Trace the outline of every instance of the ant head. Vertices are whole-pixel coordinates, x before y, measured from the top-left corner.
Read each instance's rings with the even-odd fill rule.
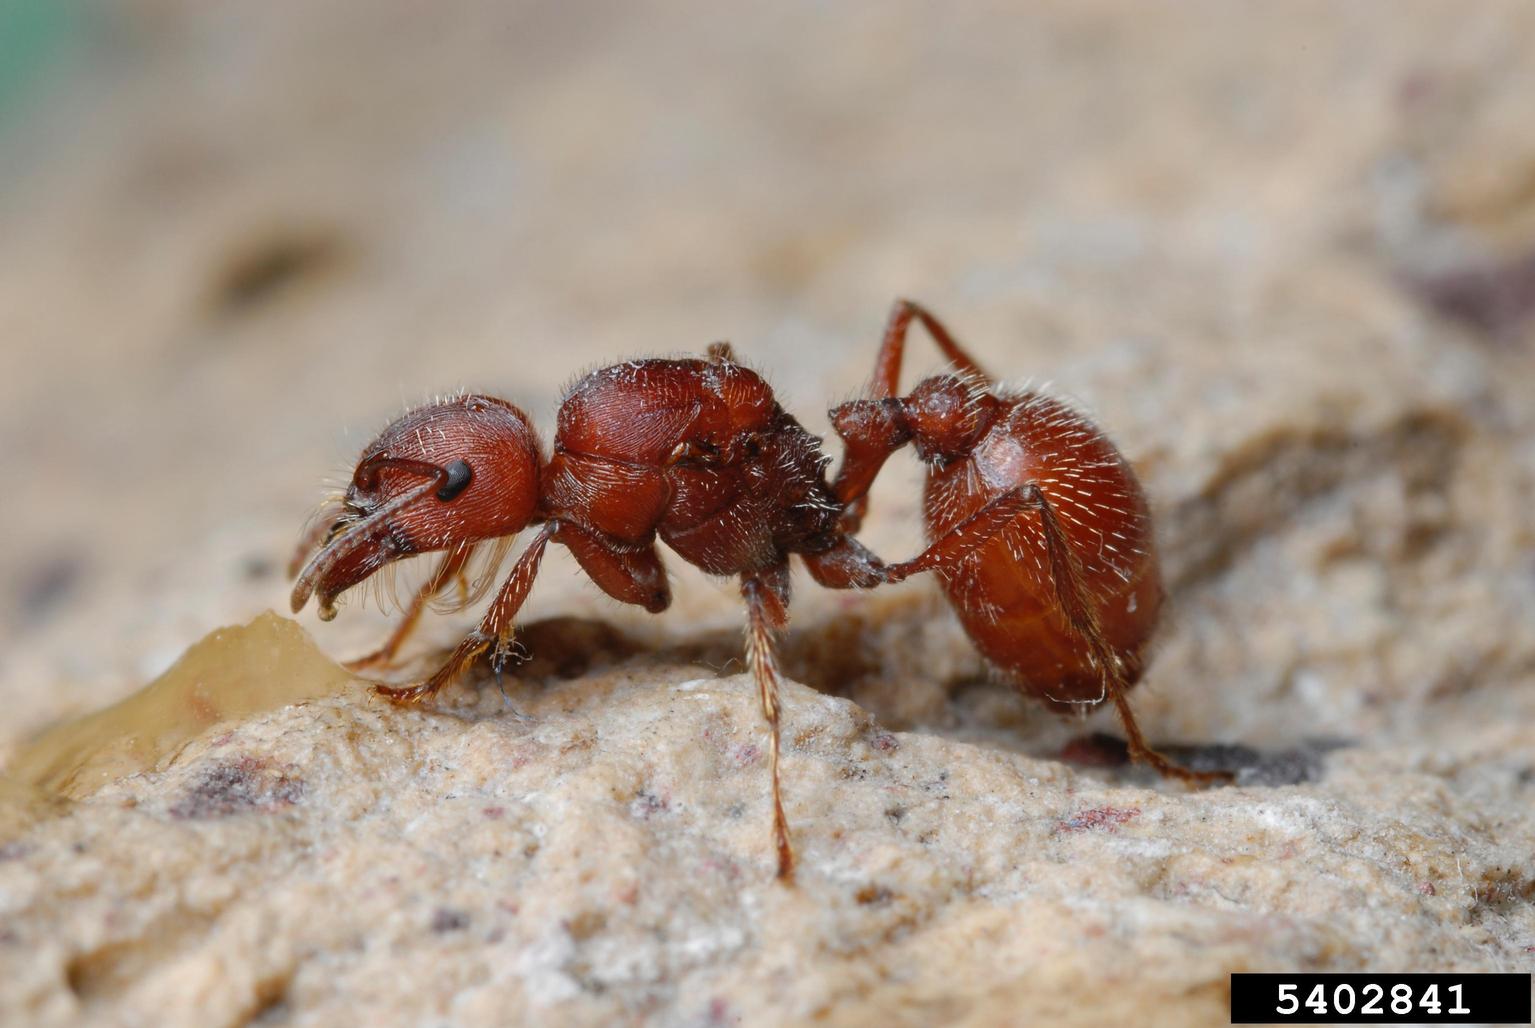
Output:
[[[312,593],[317,593],[322,620],[335,616],[335,598],[388,564],[403,557],[517,533],[531,521],[537,509],[541,460],[533,431],[524,413],[499,398],[468,394],[420,407],[399,418],[363,451],[335,518],[313,542],[321,545],[299,575],[291,599],[294,612],[301,610]]]

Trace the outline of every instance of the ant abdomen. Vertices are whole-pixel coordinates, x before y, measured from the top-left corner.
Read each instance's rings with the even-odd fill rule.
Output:
[[[1022,691],[1057,709],[1089,709],[1105,701],[1114,703],[1124,725],[1131,755],[1169,776],[1194,781],[1225,780],[1227,776],[1192,772],[1171,762],[1145,742],[1125,695],[1142,675],[1146,650],[1161,613],[1163,595],[1146,499],[1131,468],[1102,431],[1063,402],[1038,393],[1000,389],[929,311],[901,300],[892,312],[876,362],[871,395],[831,411],[832,421],[847,448],[835,485],[846,531],[857,530],[870,486],[889,455],[910,443],[927,465],[924,520],[928,547],[914,559],[885,567],[886,581],[897,581],[928,570],[937,575],[956,615],[981,653]],[[905,341],[912,320],[921,321],[951,366],[950,373],[926,378],[904,397],[897,392]]]
[[[1037,393],[998,397],[1003,407],[969,455],[930,470],[924,499],[928,541],[938,540],[1005,494],[1032,484],[1052,510],[1095,611],[1104,640],[1122,665],[1122,683],[1127,689],[1140,678],[1145,650],[1159,621],[1163,592],[1151,532],[1151,520],[1144,494],[1130,467],[1104,433],[1060,400]],[[1057,709],[1081,709],[1107,700],[1103,673],[1059,601],[1040,516],[1025,513],[975,549],[954,572],[939,575],[941,584],[963,626],[983,655],[1021,689]]]

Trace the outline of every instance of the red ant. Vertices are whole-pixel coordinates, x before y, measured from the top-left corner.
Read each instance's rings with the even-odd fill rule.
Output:
[[[1103,432],[1066,404],[1037,392],[999,389],[937,319],[917,304],[902,300],[892,310],[875,368],[870,397],[841,405],[830,413],[847,450],[834,485],[846,533],[856,532],[866,508],[868,490],[887,457],[910,442],[927,466],[923,516],[929,548],[911,561],[885,567],[886,581],[933,570],[965,629],[984,656],[1024,691],[1058,710],[1090,709],[1107,699],[1114,703],[1127,733],[1130,756],[1165,775],[1192,782],[1226,781],[1229,774],[1190,772],[1148,746],[1125,696],[1142,674],[1148,642],[1158,622],[1164,596],[1146,498],[1130,466]],[[922,322],[954,372],[927,378],[905,397],[896,395],[906,336],[913,319]]]
[[[460,676],[487,649],[498,671],[513,651],[513,624],[551,540],[567,546],[590,578],[610,596],[658,614],[671,603],[656,538],[708,573],[739,576],[748,613],[747,654],[769,730],[774,829],[780,879],[792,877],[794,858],[781,799],[779,677],[771,643],[787,622],[789,555],[798,554],[815,580],[830,588],[865,588],[934,570],[967,631],[986,657],[1033,694],[1058,707],[1081,708],[1112,699],[1127,729],[1131,754],[1165,774],[1194,781],[1214,779],[1175,765],[1147,746],[1124,696],[1139,676],[1163,598],[1145,499],[1131,470],[1102,432],[1060,403],[1037,394],[1000,392],[931,315],[905,301],[895,307],[876,366],[872,398],[845,404],[831,413],[848,450],[834,486],[828,484],[819,442],[780,407],[764,379],[736,362],[728,344],[710,346],[707,359],[639,360],[589,373],[571,389],[560,408],[552,456],[545,460],[526,415],[504,400],[471,394],[417,408],[397,420],[364,450],[335,517],[320,520],[300,544],[291,606],[296,613],[317,593],[321,619],[334,618],[336,597],[398,559],[427,552],[445,553],[384,646],[352,667],[390,662],[431,598],[458,579],[479,547],[541,524],[479,623],[429,679],[412,687],[374,687],[394,703],[420,703]],[[925,518],[931,546],[912,561],[886,566],[852,537],[862,519],[869,487],[888,456],[909,442],[929,464]],[[959,373],[926,379],[908,397],[895,396],[906,334],[912,318],[921,319]]]
[[[460,577],[477,546],[540,525],[477,626],[428,680],[409,687],[374,686],[396,704],[421,703],[462,674],[487,648],[498,671],[512,651],[514,618],[528,595],[548,542],[565,544],[589,577],[611,597],[658,614],[670,604],[669,586],[655,543],[658,536],[687,561],[712,574],[738,576],[748,615],[747,650],[770,735],[769,759],[779,878],[791,877],[794,859],[780,793],[779,679],[772,637],[787,624],[790,554],[798,555],[816,581],[830,588],[869,588],[884,580],[883,565],[842,527],[844,508],[828,483],[819,441],[781,408],[763,378],[736,362],[728,344],[715,344],[704,359],[641,359],[591,372],[570,389],[559,410],[552,455],[545,460],[527,416],[508,402],[471,394],[417,408],[397,420],[364,450],[335,517],[320,520],[302,542],[295,564],[317,548],[299,574],[291,598],[295,614],[317,593],[321,619],[334,617],[336,597],[392,562],[417,553],[445,552],[384,647],[352,666],[389,662],[432,596]]]

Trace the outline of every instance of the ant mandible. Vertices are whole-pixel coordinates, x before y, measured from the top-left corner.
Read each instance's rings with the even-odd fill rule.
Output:
[[[409,687],[374,686],[379,694],[399,704],[420,703],[460,676],[488,648],[498,671],[512,651],[514,623],[550,541],[565,545],[589,577],[609,596],[658,614],[671,603],[667,580],[655,543],[658,536],[685,560],[714,575],[738,576],[748,615],[747,652],[768,729],[774,834],[780,879],[791,878],[795,861],[780,793],[780,686],[772,639],[787,623],[790,554],[798,555],[816,581],[830,588],[869,588],[884,580],[883,565],[843,528],[843,507],[828,483],[819,441],[780,407],[767,383],[720,344],[709,347],[707,359],[642,359],[593,371],[570,389],[559,410],[552,455],[545,460],[527,415],[502,399],[468,394],[408,411],[364,450],[343,499],[299,544],[291,603],[295,614],[316,594],[322,620],[333,618],[337,596],[399,558],[441,550],[444,555],[381,650],[353,663],[354,668],[390,661],[432,596],[459,579],[477,547],[540,524],[479,623],[429,679]]]
[[[1227,781],[1227,774],[1193,772],[1171,761],[1147,744],[1125,695],[1143,673],[1147,646],[1159,619],[1164,596],[1147,502],[1134,472],[1105,434],[1066,403],[1034,391],[1010,391],[997,386],[936,318],[915,302],[896,302],[877,358],[869,397],[843,404],[830,413],[846,448],[834,485],[846,533],[856,532],[866,511],[868,490],[890,454],[910,443],[927,466],[923,515],[929,548],[911,561],[886,566],[885,578],[893,582],[927,570],[934,572],[964,628],[984,657],[1024,692],[1060,711],[1091,709],[1106,700],[1113,702],[1126,731],[1130,756],[1167,776],[1190,782]],[[913,319],[922,323],[954,370],[922,380],[907,396],[897,396],[905,340]]]

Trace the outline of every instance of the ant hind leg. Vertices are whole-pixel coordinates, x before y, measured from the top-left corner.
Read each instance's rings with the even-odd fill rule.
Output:
[[[887,322],[872,381],[871,395],[877,399],[897,396],[906,339],[912,320],[920,321],[945,357],[959,374],[976,377],[989,384],[993,380],[953,337],[944,324],[922,306],[908,299],[900,299],[894,304]]]
[[[1145,739],[1127,698],[1126,665],[1108,642],[1085,584],[1080,564],[1072,550],[1048,499],[1036,484],[1030,483],[998,496],[937,540],[917,558],[887,567],[888,578],[894,582],[927,570],[943,576],[1028,510],[1037,511],[1056,599],[1063,616],[1087,648],[1103,679],[1105,695],[1113,702],[1125,730],[1131,759],[1155,769],[1159,774],[1193,784],[1229,783],[1233,776],[1222,772],[1197,772],[1181,766],[1154,749]]]
[[[1031,483],[1020,490],[1039,514],[1058,602],[1068,621],[1087,645],[1102,676],[1107,694],[1114,704],[1125,731],[1131,759],[1150,767],[1164,777],[1174,778],[1193,785],[1229,783],[1234,777],[1226,772],[1197,772],[1174,762],[1153,748],[1144,737],[1128,700],[1125,663],[1108,643],[1083,579],[1080,563],[1066,540],[1065,534],[1047,498],[1037,485]]]

